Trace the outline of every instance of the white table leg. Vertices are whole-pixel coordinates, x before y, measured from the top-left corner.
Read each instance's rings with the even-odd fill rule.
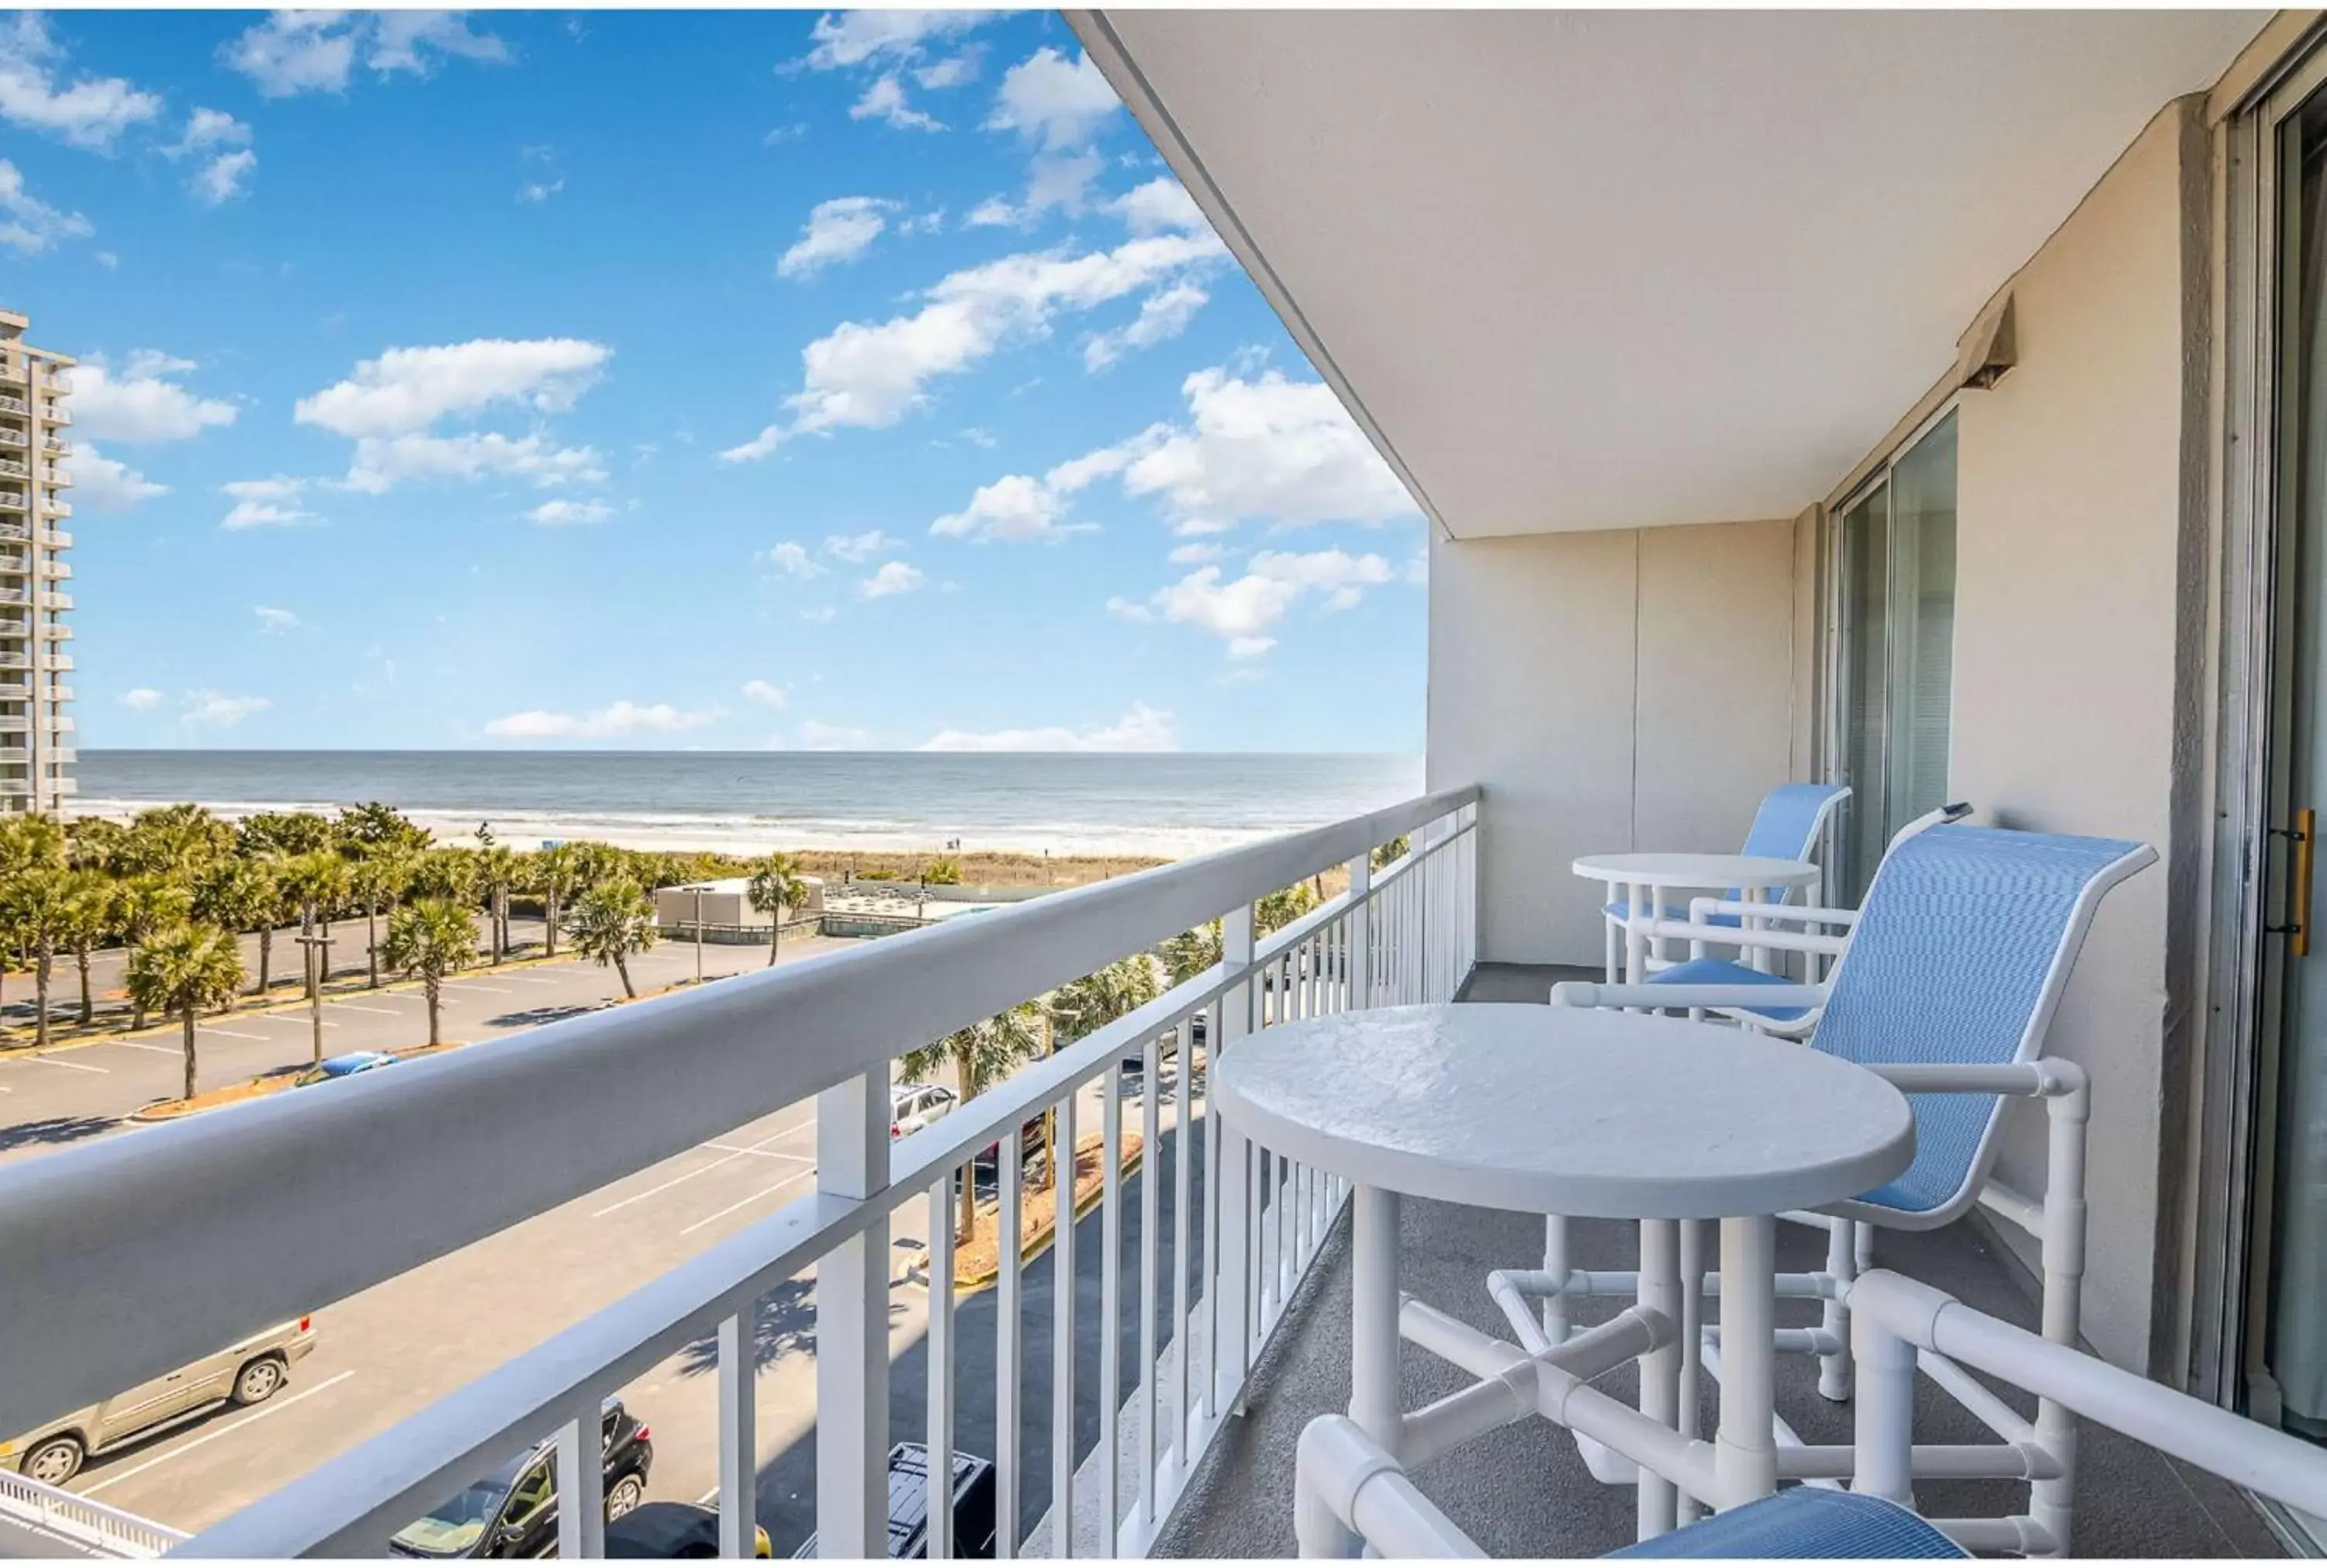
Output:
[[[1546,1216],[1545,1243],[1543,1271],[1563,1283],[1568,1273],[1568,1221],[1564,1216]],[[1570,1313],[1565,1293],[1546,1296],[1542,1308],[1542,1323],[1547,1339],[1554,1344],[1564,1343],[1568,1337]]]
[[[1695,1438],[1698,1433],[1698,1413],[1702,1378],[1702,1346],[1706,1243],[1710,1229],[1705,1221],[1681,1221],[1679,1247],[1681,1302],[1677,1429],[1685,1437]],[[1699,1498],[1685,1492],[1677,1497],[1675,1523],[1685,1526],[1702,1515]]]
[[[1403,1431],[1399,1371],[1397,1237],[1399,1226],[1399,1196],[1393,1191],[1360,1185],[1353,1190],[1352,1270],[1353,1308],[1350,1417],[1367,1435],[1394,1457],[1399,1452]]]
[[[1678,1221],[1645,1219],[1640,1223],[1640,1264],[1637,1290],[1638,1305],[1659,1313],[1677,1326],[1681,1317]],[[1678,1413],[1677,1383],[1680,1349],[1676,1342],[1654,1351],[1639,1360],[1639,1409],[1642,1414],[1666,1427],[1676,1427]],[[1676,1487],[1644,1466],[1639,1471],[1637,1486],[1637,1539],[1645,1541],[1673,1529],[1676,1523]]]
[[[1776,1487],[1776,1453],[1772,1427],[1774,1399],[1774,1220],[1767,1216],[1722,1220],[1720,1252],[1721,1394],[1715,1457],[1719,1507],[1727,1509],[1773,1493]]]
[[[1649,911],[1650,920],[1660,920],[1667,907],[1668,889],[1652,885],[1649,891]],[[1672,938],[1659,934],[1653,940],[1650,950],[1661,965],[1670,962]]]
[[[1603,906],[1604,955],[1604,979],[1607,984],[1615,985],[1621,979],[1623,965],[1622,935],[1619,922],[1613,915],[1608,914]],[[1617,883],[1603,884],[1603,892],[1607,895],[1603,904],[1615,902],[1619,891]]]
[[[1647,889],[1634,882],[1626,886],[1623,908],[1626,912],[1624,984],[1641,985],[1647,978],[1645,960],[1647,952],[1646,936],[1640,911]]]

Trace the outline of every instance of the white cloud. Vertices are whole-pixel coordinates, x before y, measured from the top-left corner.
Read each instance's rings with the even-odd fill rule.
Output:
[[[171,378],[194,368],[191,362],[146,349],[134,353],[118,371],[94,357],[75,369],[72,407],[76,428],[89,439],[144,443],[189,439],[208,427],[230,425],[238,416],[236,407],[227,401],[201,397]]]
[[[965,227],[1005,227],[1015,225],[1019,220],[1018,211],[1001,197],[992,197],[986,200],[971,210],[964,219]]]
[[[539,205],[545,203],[552,197],[564,190],[565,182],[562,176],[547,182],[533,182],[522,184],[518,191],[516,200],[521,204]]]
[[[26,254],[42,253],[62,239],[84,238],[95,232],[86,217],[51,206],[30,194],[18,166],[5,159],[0,159],[0,246]]]
[[[1206,565],[1140,602],[1111,598],[1107,608],[1127,620],[1191,624],[1224,640],[1231,658],[1257,658],[1275,646],[1272,631],[1296,602],[1308,596],[1319,598],[1327,611],[1348,609],[1359,602],[1365,588],[1390,582],[1395,574],[1388,562],[1378,555],[1353,556],[1337,549],[1309,553],[1262,552],[1252,556],[1243,575],[1228,581],[1218,565]]]
[[[1224,553],[1221,546],[1217,544],[1203,542],[1192,542],[1177,546],[1169,553],[1168,559],[1173,565],[1201,565],[1220,560]]]
[[[204,205],[215,207],[243,194],[242,181],[255,167],[257,161],[255,152],[245,149],[213,157],[190,179],[189,187]]]
[[[253,612],[259,624],[259,630],[266,633],[278,634],[299,628],[302,623],[299,617],[293,611],[276,607],[260,605],[253,607]]]
[[[901,62],[919,58],[928,43],[959,36],[990,19],[995,13],[977,11],[863,10],[823,14],[811,31],[814,47],[804,62],[813,70],[831,70],[885,61]]]
[[[226,111],[197,107],[192,111],[179,143],[161,149],[167,157],[178,158],[223,146],[248,146],[253,138],[250,126]]]
[[[1121,105],[1114,90],[1087,54],[1070,61],[1058,50],[1046,46],[1006,72],[986,126],[988,129],[1017,131],[1052,153],[1080,147]]]
[[[1178,337],[1210,297],[1205,290],[1194,284],[1183,282],[1158,291],[1144,299],[1137,317],[1126,326],[1093,336],[1085,345],[1085,369],[1095,371],[1113,364],[1126,350],[1142,349]]]
[[[69,86],[61,85],[58,71],[63,52],[49,34],[47,21],[40,12],[24,11],[0,27],[0,118],[77,146],[108,152],[127,127],[156,119],[164,107],[161,96],[138,89],[125,79],[82,77]]]
[[[851,260],[863,254],[886,228],[886,214],[897,206],[895,202],[868,196],[850,196],[822,201],[814,208],[802,231],[802,238],[785,251],[776,266],[780,277],[808,277],[826,266]]]
[[[925,89],[942,90],[964,85],[976,79],[978,73],[980,48],[973,48],[914,70],[911,73],[918,84]]]
[[[205,687],[185,693],[182,697],[179,723],[187,729],[228,728],[272,707],[271,699],[257,695],[233,696]]]
[[[965,537],[1007,541],[1056,540],[1075,533],[1095,531],[1096,524],[1064,522],[1073,487],[1055,483],[1056,470],[1050,480],[1025,475],[1007,475],[976,490],[964,511],[939,517],[931,523],[930,533],[943,537]]]
[[[755,678],[747,682],[740,688],[743,695],[753,703],[771,708],[781,709],[787,705],[789,699],[789,689],[762,679]]]
[[[516,478],[543,488],[570,483],[599,483],[607,477],[602,454],[591,447],[559,447],[537,434],[514,439],[497,433],[472,433],[450,436],[416,434],[359,439],[345,483],[350,489],[379,495],[406,479],[476,479],[491,476]]]
[[[1172,714],[1135,702],[1115,723],[1076,730],[1062,725],[977,733],[946,729],[923,742],[919,750],[935,751],[1039,752],[1045,751],[1144,752],[1176,751],[1177,742]]]
[[[83,443],[76,450],[71,467],[78,499],[100,510],[118,511],[168,492],[169,487],[151,481],[118,461],[103,456],[94,445]]]
[[[581,714],[540,710],[520,712],[490,721],[483,727],[489,736],[517,739],[602,739],[644,733],[674,733],[701,726],[718,716],[715,711],[685,712],[668,704],[641,705],[621,699],[600,710]]]
[[[148,713],[158,707],[163,699],[163,694],[158,689],[148,687],[135,687],[122,693],[118,699],[123,705],[136,713]]]
[[[836,725],[808,719],[799,725],[799,743],[809,750],[841,751],[864,749],[871,743],[871,732],[861,728]]]
[[[855,536],[827,536],[823,546],[828,554],[853,565],[861,565],[876,554],[896,547],[902,542],[878,528]]]
[[[892,561],[884,564],[859,584],[861,597],[870,600],[907,593],[920,587],[924,580],[924,574],[917,568],[903,561]]]
[[[825,568],[812,559],[808,549],[795,542],[787,541],[780,543],[754,557],[759,564],[772,566],[790,576],[805,579],[821,574]]]
[[[509,51],[499,38],[472,32],[458,13],[437,11],[355,13],[336,11],[278,11],[221,46],[219,56],[228,65],[249,79],[263,97],[278,98],[313,91],[344,92],[360,51],[367,66],[382,76],[403,70],[422,76],[429,74],[440,55],[482,61],[505,61]]]
[[[220,525],[224,530],[236,531],[262,527],[298,526],[321,520],[299,504],[307,485],[306,480],[278,475],[269,479],[230,481],[220,488],[224,493],[236,498],[236,504]]]
[[[1210,229],[1207,218],[1176,178],[1167,174],[1147,182],[1108,204],[1108,210],[1120,217],[1134,234],[1142,234],[1164,231],[1204,232]]]
[[[522,340],[483,339],[442,346],[390,349],[374,359],[360,361],[348,378],[296,402],[294,419],[352,437],[390,435],[422,430],[439,418],[509,403],[541,413],[563,412],[598,378],[612,352],[604,344],[576,339]]]
[[[894,128],[941,131],[947,127],[928,113],[910,107],[902,81],[893,75],[881,77],[869,85],[848,112],[851,119],[880,119]]]
[[[614,514],[614,509],[606,503],[593,501],[579,501],[561,499],[545,502],[528,510],[525,515],[528,519],[537,524],[554,526],[593,523],[604,520]]]
[[[804,621],[816,624],[829,623],[836,619],[837,611],[835,606],[824,605],[805,609],[799,611],[799,617]]]
[[[875,428],[893,425],[924,400],[929,381],[967,370],[1012,340],[1041,337],[1061,312],[1088,310],[1218,261],[1226,253],[1215,236],[1160,235],[1128,241],[1114,249],[1070,256],[1056,250],[1016,254],[949,275],[925,293],[921,309],[874,326],[848,321],[803,350],[803,388],[787,399],[788,422],[769,426],[752,441],[721,453],[730,462],[763,458],[791,435],[847,427]]]

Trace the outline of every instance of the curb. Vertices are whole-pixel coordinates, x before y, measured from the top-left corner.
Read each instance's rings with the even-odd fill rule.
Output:
[[[1022,1242],[1020,1259],[1022,1266],[1039,1258],[1054,1242],[1057,1225],[1055,1211],[1051,1219]],[[967,1280],[956,1275],[955,1293],[975,1292],[988,1287],[998,1279],[1000,1271],[998,1261],[994,1269]],[[1073,1220],[1078,1223],[1103,1203],[1106,1190],[1103,1181],[1088,1199],[1079,1201],[1073,1209]],[[1144,1148],[1123,1159],[1117,1175],[1127,1176],[1139,1166],[1146,1152]]]

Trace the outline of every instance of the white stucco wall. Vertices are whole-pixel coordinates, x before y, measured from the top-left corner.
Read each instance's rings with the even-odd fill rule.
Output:
[[[2185,567],[2189,530],[2203,528],[2201,434],[2204,340],[2203,255],[2188,227],[2203,219],[2203,145],[2184,135],[2194,100],[2162,114],[2013,284],[2020,362],[1993,390],[1967,394],[1959,405],[1959,514],[1951,791],[2001,826],[2142,839],[2168,860],[2116,891],[2102,910],[2053,1029],[2051,1049],[2085,1065],[2096,1085],[2089,1183],[2093,1203],[2084,1329],[2098,1350],[2127,1365],[2146,1365],[2169,1314],[2159,1310],[2162,1215],[2177,1162],[2161,1162],[2169,1074],[2169,890],[2196,846],[2175,839],[2199,771],[2176,735],[2203,661],[2182,597],[2203,590],[2204,566]],[[2016,1106],[1998,1174],[2028,1192],[2043,1189],[2043,1115]]]
[[[1577,854],[1635,848],[1734,850],[1762,793],[1790,778],[1797,723],[1796,524],[1776,521],[1457,542],[1434,540],[1431,560],[1428,774],[1432,789],[1475,781],[1484,787],[1481,955],[1490,961],[1598,965],[1603,952],[1598,890],[1568,873]]]

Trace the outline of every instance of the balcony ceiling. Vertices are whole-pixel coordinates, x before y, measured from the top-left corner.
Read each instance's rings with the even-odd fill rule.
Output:
[[[1133,10],[1070,14],[1091,52],[1325,375],[1432,514],[1457,538],[1782,517],[1821,499],[1955,363],[1957,338],[2169,98],[2210,86],[2268,15],[2261,12],[1468,13]]]

